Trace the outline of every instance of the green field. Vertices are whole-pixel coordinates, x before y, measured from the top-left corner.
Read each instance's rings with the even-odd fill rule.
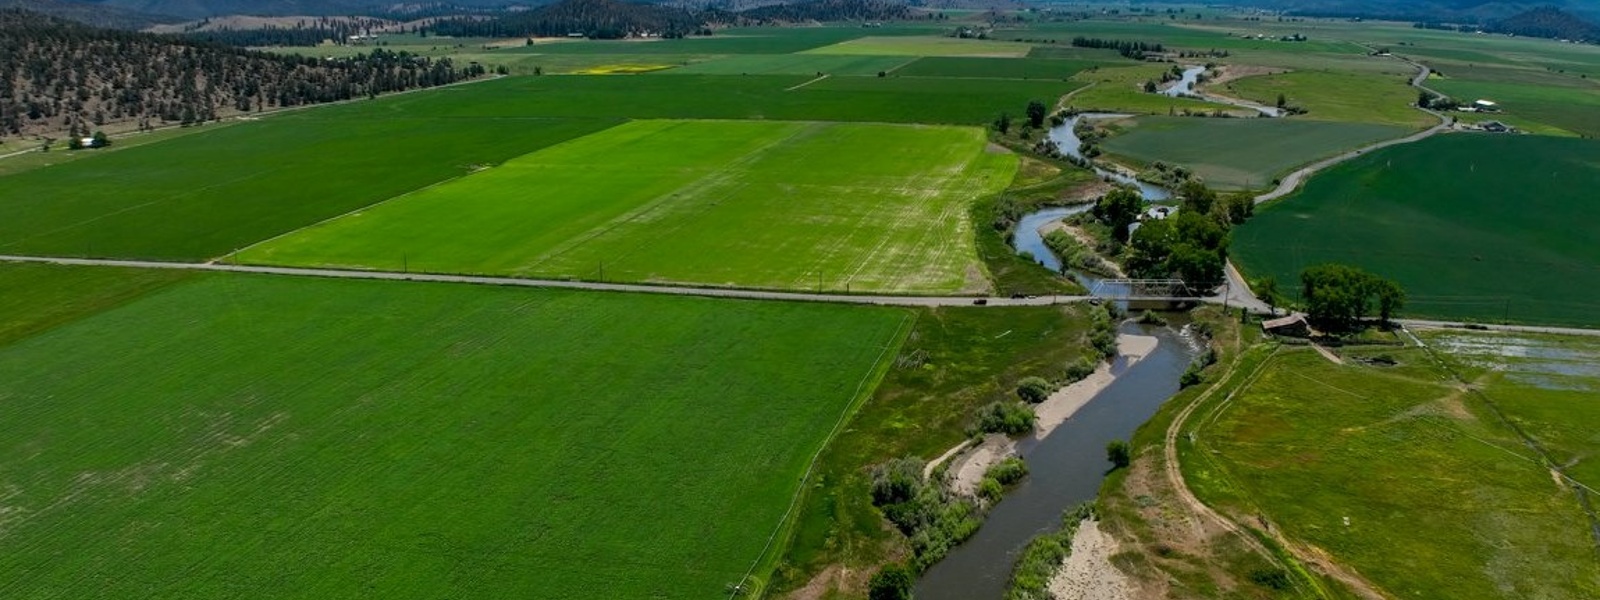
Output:
[[[293,113],[0,177],[0,253],[107,256],[189,260],[213,258],[258,241],[419,188],[470,173],[473,165],[491,164],[612,125],[616,121],[494,118],[458,119],[374,117],[390,100]]]
[[[1162,115],[1180,113],[1186,110],[1208,113],[1217,111],[1255,114],[1255,111],[1187,98],[1175,98],[1160,94],[1143,92],[1143,84],[1147,81],[1157,80],[1171,67],[1163,65],[1154,64],[1104,68],[1081,72],[1073,76],[1072,80],[1086,86],[1070,95],[1064,102],[1065,106],[1086,111],[1104,111]]]
[[[1600,218],[1593,192],[1600,184],[1600,142],[1568,138],[1452,134],[1378,151],[1333,168],[1313,179],[1301,193],[1271,205],[1233,233],[1233,256],[1248,276],[1274,275],[1279,282],[1296,282],[1302,268],[1326,262],[1352,263],[1400,282],[1411,296],[1403,313],[1408,316],[1581,325],[1600,325],[1600,303],[1591,294],[1600,287],[1600,250],[1585,224]]]
[[[623,118],[706,118],[879,121],[979,124],[1012,106],[1019,112],[1031,99],[1050,101],[1075,87],[1065,82],[1005,80],[978,86],[954,79],[833,77],[790,91],[812,76],[655,76],[511,78],[295,112],[134,148],[112,151],[0,178],[0,253],[129,257],[182,260],[211,259],[271,237],[489,166],[543,147],[608,127]]]
[[[944,57],[930,57],[919,59],[895,71],[896,76],[972,78],[1031,79],[1054,79],[1065,80],[1086,69],[1115,63],[1090,61],[1028,58]]]
[[[0,347],[17,340],[135,300],[151,292],[189,278],[193,272],[171,270],[141,270],[137,269],[69,267],[35,263],[0,263]]]
[[[531,290],[455,285],[217,275],[155,293],[131,304],[0,347],[0,480],[4,486],[6,552],[0,555],[0,585],[7,598],[438,598],[720,597],[762,558],[791,505],[808,465],[844,414],[871,389],[910,320],[905,310]]]
[[[1600,573],[1587,517],[1575,497],[1496,415],[1484,397],[1452,384],[1423,349],[1385,348],[1346,351],[1346,365],[1336,365],[1307,348],[1280,351],[1250,384],[1201,419],[1185,443],[1185,476],[1203,500],[1249,518],[1247,522],[1270,521],[1273,530],[1320,549],[1394,596],[1464,599],[1590,598],[1600,594]],[[1370,366],[1351,359],[1382,354],[1398,362],[1397,366]],[[1562,413],[1557,422],[1576,418]]]
[[[1263,118],[1231,119],[1150,116],[1118,122],[1115,126],[1122,131],[1100,143],[1106,152],[1147,164],[1158,161],[1189,167],[1212,187],[1222,189],[1257,189],[1270,187],[1277,177],[1304,164],[1381,140],[1405,136],[1407,130],[1396,126]]]
[[[526,156],[471,177],[415,193],[247,250],[239,259],[258,263],[590,279],[611,281],[688,283],[747,287],[920,293],[980,291],[988,287],[977,258],[966,208],[974,198],[1004,190],[1016,168],[1016,156],[987,151],[982,131],[968,128],[768,122],[638,121]]]
[[[512,77],[436,92],[398,96],[372,104],[353,105],[346,110],[368,117],[533,117],[654,119],[663,118],[853,121],[979,125],[992,121],[1000,111],[1010,109],[1019,114],[1031,99],[1050,102],[1082,85],[1074,82],[1051,81],[995,80],[981,83],[956,79],[877,77],[831,77],[813,83],[814,73],[799,75],[674,75],[668,72],[631,76]]]
[[[947,37],[887,37],[873,36],[849,40],[834,44],[806,50],[807,53],[825,54],[895,56],[963,56],[1018,57],[1026,56],[1032,45],[1018,43]]]
[[[1560,336],[1441,330],[1420,333],[1426,342],[1446,353],[1452,367],[1466,379],[1480,383],[1483,394],[1488,397],[1522,430],[1540,443],[1566,475],[1591,488],[1600,488],[1600,439],[1593,434],[1600,423],[1600,407],[1591,401],[1600,390],[1600,338],[1581,336]]]
[[[1230,82],[1223,86],[1227,94],[1270,106],[1275,104],[1278,96],[1283,95],[1289,105],[1305,108],[1308,114],[1291,118],[1346,122],[1387,124],[1420,129],[1437,123],[1438,119],[1410,106],[1417,101],[1417,91],[1409,86],[1407,73],[1380,74],[1327,71],[1295,71],[1276,75],[1249,77]]]
[[[891,71],[913,60],[903,56],[820,55],[812,54],[783,54],[779,55],[737,55],[695,64],[672,70],[673,74],[699,74],[732,75],[754,74],[811,75],[819,74],[855,76],[873,76],[880,72]]]

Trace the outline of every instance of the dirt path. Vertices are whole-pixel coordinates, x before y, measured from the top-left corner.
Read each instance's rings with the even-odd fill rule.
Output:
[[[1310,345],[1318,354],[1332,363],[1338,365],[1343,365],[1344,363],[1343,359],[1325,347],[1319,344],[1314,343]]]
[[[1182,473],[1177,444],[1184,425],[1195,410],[1206,403],[1224,383],[1235,375],[1239,363],[1236,359],[1217,380],[1214,384],[1183,409],[1174,419],[1165,433],[1163,450],[1164,472],[1178,499],[1188,510],[1228,532],[1234,534],[1247,546],[1268,560],[1278,564],[1276,556],[1251,534],[1229,518],[1200,501],[1187,485]],[[1288,539],[1275,527],[1268,527],[1265,533],[1271,537],[1298,561],[1308,566],[1316,567],[1318,572],[1342,583],[1358,596],[1367,600],[1386,600],[1390,597],[1359,574],[1345,568],[1320,549]],[[1241,390],[1247,389],[1273,361],[1270,355],[1248,375],[1245,381],[1222,401],[1229,401]]]
[[[985,437],[983,442],[967,451],[953,461],[948,472],[950,479],[950,488],[954,493],[970,496],[975,496],[980,483],[990,467],[1015,454],[1015,441],[1002,434],[992,434]]]
[[[1084,520],[1073,537],[1071,552],[1050,582],[1049,591],[1056,600],[1133,600],[1133,589],[1126,576],[1111,563],[1110,558],[1119,551],[1117,540],[1099,530],[1098,521]]]

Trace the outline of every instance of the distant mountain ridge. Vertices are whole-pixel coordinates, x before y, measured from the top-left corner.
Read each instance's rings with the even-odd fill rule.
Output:
[[[1541,7],[1552,6],[1590,20],[1600,19],[1600,3],[1593,0],[1233,0],[1238,5],[1283,11],[1306,16],[1379,18],[1405,21],[1450,22],[1485,24],[1519,15]]]
[[[109,8],[153,15],[163,15],[191,19],[229,15],[283,16],[302,15],[313,16],[336,15],[372,15],[389,12],[397,6],[422,6],[432,4],[446,4],[470,8],[544,5],[545,0],[450,0],[446,2],[402,2],[379,0],[81,0],[81,3],[89,3]]]
[[[463,19],[443,20],[431,26],[430,30],[437,34],[462,37],[556,37],[578,35],[589,38],[610,39],[645,36],[674,38],[695,34],[709,34],[712,26],[825,21],[880,21],[912,18],[916,16],[906,4],[892,0],[814,0],[770,5],[734,12],[718,8],[687,8],[682,6],[610,0],[563,0],[556,3],[525,11],[511,12],[492,19]]]
[[[1511,17],[1493,22],[1485,29],[1492,32],[1525,36],[1589,42],[1600,42],[1600,27],[1563,10],[1553,7],[1540,7]]]
[[[14,8],[73,21],[97,27],[131,30],[141,29],[155,25],[180,21],[181,19],[172,16],[151,14],[98,3],[63,0],[0,0],[0,8]]]

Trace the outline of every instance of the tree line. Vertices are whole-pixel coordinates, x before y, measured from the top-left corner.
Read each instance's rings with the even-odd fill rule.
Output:
[[[1142,60],[1147,53],[1162,53],[1166,51],[1162,44],[1137,41],[1094,38],[1079,36],[1071,39],[1071,45],[1075,47],[1097,49],[1113,49],[1118,51],[1123,57]]]
[[[492,19],[471,18],[441,19],[427,29],[439,35],[462,37],[559,37],[577,35],[593,39],[615,39],[646,36],[677,38],[693,35],[710,35],[712,26],[729,25],[744,26],[786,22],[817,21],[878,21],[911,19],[914,15],[906,5],[882,0],[816,0],[800,3],[768,5],[735,12],[716,7],[690,8],[683,5],[642,4],[617,0],[565,0],[531,10],[505,14]]]
[[[324,59],[250,51],[211,43],[150,34],[98,29],[22,10],[0,10],[0,136],[65,132],[76,138],[109,123],[136,123],[141,130],[163,124],[192,124],[217,119],[228,112],[246,112],[375,96],[382,93],[443,85],[485,73],[477,64],[458,69],[449,59],[434,59],[380,49],[348,58]]]
[[[179,35],[185,39],[244,47],[285,46],[315,46],[329,40],[337,45],[347,44],[352,36],[370,34],[374,31],[393,24],[386,20],[370,18],[337,18],[321,17],[308,21],[302,20],[291,26],[283,27],[270,24],[259,28],[239,29],[228,27],[205,29],[210,23],[209,19],[200,21],[189,26]]]

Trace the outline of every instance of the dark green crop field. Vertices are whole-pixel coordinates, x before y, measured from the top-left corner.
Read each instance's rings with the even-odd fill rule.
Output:
[[[1275,178],[1302,165],[1374,142],[1406,135],[1408,130],[1390,125],[1262,118],[1234,119],[1145,116],[1119,123],[1123,132],[1104,140],[1103,148],[1114,155],[1132,158],[1146,164],[1162,161],[1189,167],[1211,186],[1226,189],[1255,189],[1271,187]]]
[[[927,57],[918,60],[895,71],[896,76],[965,78],[1034,79],[1049,79],[1064,80],[1081,71],[1095,66],[1119,64],[1111,62],[1031,58],[949,57]]]
[[[0,253],[128,257],[189,260],[215,258],[233,250],[428,185],[471,173],[476,165],[491,164],[613,125],[618,121],[497,118],[447,119],[382,114],[396,98],[274,117],[0,178]]]
[[[192,277],[195,273],[186,271],[75,267],[31,263],[0,263],[0,346],[134,300],[166,286]]]
[[[745,119],[852,121],[978,125],[992,121],[1002,110],[1020,114],[1031,99],[1048,103],[1084,85],[1078,82],[1005,80],[1001,81],[920,78],[832,77],[812,82],[816,75],[676,75],[658,73],[632,76],[560,76],[509,78],[433,93],[396,97],[384,105],[393,113],[374,110],[374,114],[467,117],[563,117]]]
[[[1249,277],[1272,274],[1282,283],[1296,282],[1300,269],[1325,262],[1351,263],[1400,281],[1410,294],[1406,316],[1584,325],[1600,324],[1600,245],[1595,244],[1593,224],[1600,216],[1600,142],[1567,138],[1454,134],[1382,150],[1335,167],[1313,179],[1303,191],[1271,206],[1234,232],[1234,256]]]
[[[0,524],[0,596],[7,598],[717,598],[759,564],[795,497],[803,472],[843,417],[871,391],[911,318],[895,309],[511,289],[456,285],[213,275],[0,347]]]

